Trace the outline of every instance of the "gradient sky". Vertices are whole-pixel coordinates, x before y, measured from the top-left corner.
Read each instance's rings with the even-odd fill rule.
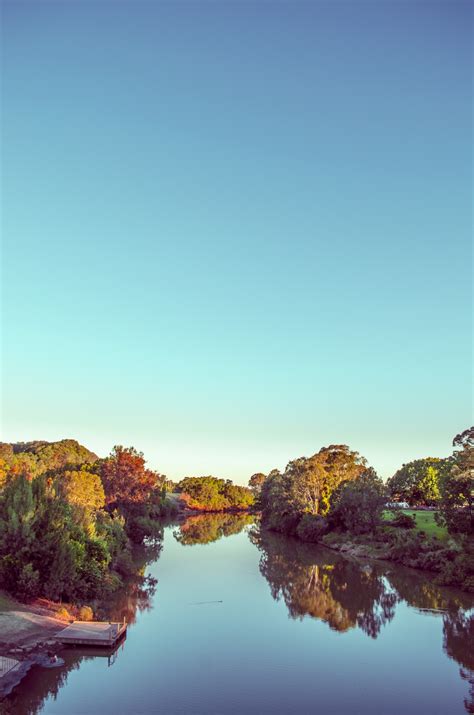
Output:
[[[143,449],[150,465],[174,478],[210,473],[244,483],[254,471],[268,471],[330,443],[346,443],[363,453],[384,478],[411,458],[450,454],[452,436],[472,422],[471,239],[472,15],[470,2],[135,2],[15,2],[2,2],[3,91],[2,438],[8,440],[75,438],[104,456],[116,442]]]

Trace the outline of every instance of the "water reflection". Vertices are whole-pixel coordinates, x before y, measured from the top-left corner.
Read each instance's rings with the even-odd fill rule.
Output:
[[[333,712],[364,712],[369,687],[374,702],[384,703],[383,667],[378,671],[375,659],[366,690],[357,690],[357,679],[364,678],[364,671],[343,657],[351,638],[337,635],[351,632],[362,659],[376,652],[381,662],[391,662],[394,669],[401,664],[393,650],[406,643],[408,668],[402,670],[405,690],[392,689],[389,713],[449,712],[437,706],[440,693],[430,693],[431,665],[417,669],[417,660],[430,662],[429,642],[413,657],[413,645],[422,633],[443,637],[443,656],[438,645],[437,672],[452,684],[453,669],[448,658],[459,665],[458,695],[447,695],[444,704],[453,704],[453,712],[464,710],[474,714],[474,614],[472,597],[459,591],[438,587],[429,576],[391,564],[363,562],[347,558],[333,551],[261,530],[247,514],[204,514],[169,526],[164,556],[161,560],[161,540],[146,544],[132,553],[136,571],[112,603],[103,605],[99,616],[138,623],[116,653],[77,649],[62,652],[66,665],[56,669],[33,668],[11,697],[0,704],[1,715],[36,715],[41,712],[74,713],[75,694],[92,687],[103,699],[98,709],[83,707],[81,712],[126,713],[135,711],[125,703],[128,693],[140,700],[140,713],[156,712],[157,692],[164,704],[160,711],[185,713],[288,712],[310,712],[311,689],[301,695],[309,680],[304,675],[317,658],[328,659],[327,678],[334,672],[334,689],[338,687],[338,667],[345,662],[345,682],[354,697],[354,709],[338,709]],[[182,609],[191,583],[203,578],[208,592],[219,594],[226,588],[223,609]],[[284,611],[294,620],[315,619],[327,625],[313,639],[314,623],[301,628],[288,621]],[[242,678],[250,679],[258,671],[247,701],[235,684]],[[330,712],[332,684],[324,701],[324,684],[320,684],[321,712]],[[254,649],[258,654],[259,668],[245,668],[245,657]],[[199,669],[203,657],[213,660],[213,668]],[[189,700],[182,697],[181,678],[188,684]],[[410,708],[410,699],[419,689],[424,695]],[[268,583],[271,596],[283,606],[269,608]],[[192,634],[198,644],[193,651],[193,638],[182,649],[183,639]],[[244,530],[246,534],[223,543],[223,538]],[[294,652],[302,655],[297,670],[293,670]],[[204,549],[187,549],[192,544],[211,544]],[[283,685],[279,691],[274,673],[279,672]],[[385,627],[390,629],[390,638],[380,637]],[[291,694],[291,706],[282,700],[287,692]],[[219,691],[226,697],[217,706]],[[239,696],[243,701],[227,708]],[[150,568],[161,584],[149,575]],[[210,639],[207,651],[204,635]],[[414,675],[410,681],[411,661]],[[364,634],[357,640],[357,630]]]
[[[33,667],[22,681],[20,689],[15,689],[10,697],[0,703],[0,715],[34,715],[42,710],[45,701],[52,697],[55,701],[60,690],[66,686],[69,675],[72,671],[79,669],[83,661],[90,660],[99,656],[100,658],[100,653],[87,653],[83,651],[67,650],[60,653],[65,662],[61,668],[54,668],[48,669],[37,666]]]
[[[470,684],[469,696],[465,701],[465,707],[468,713],[474,713],[474,614],[465,612],[459,608],[459,610],[445,614],[443,628],[443,645],[445,652],[461,666],[460,671],[460,676]]]
[[[254,521],[254,517],[246,513],[212,513],[190,517],[174,531],[174,536],[182,545],[206,544],[214,542],[224,537],[239,533],[246,526],[250,525]]]
[[[155,541],[135,547],[132,556],[134,573],[127,578],[123,587],[107,601],[96,606],[95,612],[98,619],[109,619],[121,622],[124,618],[129,625],[136,622],[137,614],[152,608],[153,598],[156,592],[158,580],[146,574],[147,566],[158,559],[162,548],[162,543]]]
[[[249,538],[261,552],[259,567],[262,574],[268,581],[273,599],[285,602],[290,617],[301,619],[308,616],[324,621],[332,629],[342,632],[357,627],[373,639],[377,638],[383,626],[394,618],[397,603],[403,601],[419,610],[441,615],[443,622],[443,648],[447,655],[460,664],[460,676],[469,683],[469,695],[463,703],[467,712],[474,713],[474,615],[471,598],[462,592],[440,587],[424,574],[389,564],[374,563],[366,564],[343,557],[322,547],[308,544],[254,527],[249,533]]]
[[[393,618],[398,596],[382,573],[372,565],[361,566],[355,562],[342,558],[335,553],[254,528],[250,535],[252,542],[261,550],[260,571],[269,583],[272,595],[276,600],[283,599],[292,618],[314,617],[326,622],[330,628],[342,632],[359,626],[369,637],[376,638],[382,627]]]

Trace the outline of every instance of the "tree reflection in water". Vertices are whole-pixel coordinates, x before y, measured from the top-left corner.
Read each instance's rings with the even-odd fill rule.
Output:
[[[255,526],[248,531],[250,540],[260,551],[260,571],[269,584],[273,598],[284,602],[291,617],[297,619],[308,617],[319,619],[338,632],[359,628],[370,638],[377,638],[382,628],[392,620],[399,602],[405,602],[414,608],[439,615],[443,628],[443,648],[447,656],[459,664],[461,677],[470,685],[470,693],[463,703],[467,712],[474,713],[474,612],[471,598],[462,592],[437,586],[427,575],[389,563],[365,563],[344,557],[333,551],[265,531]],[[91,659],[91,653],[78,650],[64,652],[65,666],[49,670],[36,667],[27,675],[18,692],[0,704],[0,714],[5,715],[34,715],[40,711],[49,695],[55,698],[67,681],[69,672],[78,669],[82,661]],[[159,557],[162,542],[158,540],[135,550],[133,556],[137,569],[135,577],[129,579],[105,615],[115,619],[125,618],[132,624],[139,612],[150,608],[157,582],[145,577],[146,565]],[[243,514],[204,514],[189,518],[173,532],[176,539],[184,545],[207,544],[240,531],[253,522],[253,517]],[[107,667],[107,661],[101,659],[97,666]]]
[[[155,594],[158,580],[149,575],[145,575],[146,567],[158,559],[162,548],[162,542],[156,539],[134,548],[133,557],[134,573],[127,578],[124,585],[112,598],[100,605],[96,611],[96,615],[100,618],[105,618],[117,621],[125,619],[128,624],[136,623],[137,613],[152,609],[152,599]]]
[[[173,534],[177,541],[184,545],[205,544],[215,542],[223,537],[239,533],[245,527],[253,523],[254,517],[244,512],[240,513],[208,513],[190,517],[185,520]]]
[[[447,613],[444,617],[443,632],[444,639],[443,646],[446,653],[458,663],[461,665],[460,674],[462,678],[468,681],[470,687],[469,692],[469,698],[465,698],[465,707],[467,712],[474,713],[474,612],[467,613],[459,608],[457,611]]]
[[[308,615],[326,622],[332,629],[342,632],[358,626],[370,637],[376,638],[382,627],[393,618],[398,597],[380,571],[372,565],[361,568],[357,563],[343,558],[332,552],[285,537],[254,528],[249,537],[261,551],[260,570],[269,583],[273,597],[277,600],[283,598],[291,617],[301,619]]]
[[[283,599],[291,617],[302,619],[307,616],[322,620],[331,628],[341,632],[357,627],[371,637],[376,639],[382,627],[394,617],[397,603],[404,601],[414,608],[439,614],[443,619],[444,649],[447,655],[461,665],[460,674],[470,685],[469,696],[464,703],[467,712],[474,713],[474,614],[471,597],[462,592],[437,586],[428,576],[393,564],[372,563],[368,565],[342,556],[320,546],[308,544],[255,527],[249,533],[249,537],[261,552],[260,571],[269,584],[274,600]]]

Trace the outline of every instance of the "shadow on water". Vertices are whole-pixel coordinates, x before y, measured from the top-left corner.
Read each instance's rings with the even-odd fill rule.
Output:
[[[180,545],[212,544],[247,528],[249,541],[259,550],[259,572],[268,583],[273,599],[284,603],[290,618],[301,621],[307,618],[319,620],[331,630],[343,634],[358,629],[374,642],[397,615],[397,609],[406,604],[417,611],[439,617],[442,628],[444,653],[459,665],[460,676],[466,683],[468,694],[463,705],[467,712],[474,713],[474,616],[471,597],[461,592],[437,586],[426,574],[388,563],[360,561],[344,557],[323,547],[308,544],[260,529],[253,517],[246,514],[204,514],[190,517],[179,524],[170,524],[174,538]],[[127,640],[114,653],[79,649],[62,651],[64,666],[54,669],[33,668],[12,695],[0,704],[0,715],[35,715],[42,711],[47,701],[56,700],[61,689],[67,687],[69,673],[79,669],[86,661],[97,660],[94,669],[113,667],[116,660],[127,655]],[[147,573],[147,567],[158,560],[163,543],[158,539],[134,550],[133,556],[136,571],[117,595],[102,611],[102,616],[135,623],[140,613],[151,610],[156,589],[159,597],[159,583]],[[129,666],[121,661],[119,668]],[[205,549],[202,558],[209,558]]]

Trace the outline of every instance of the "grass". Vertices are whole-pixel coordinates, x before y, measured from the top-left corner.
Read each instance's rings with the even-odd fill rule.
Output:
[[[416,530],[423,531],[429,536],[434,536],[441,540],[447,539],[448,535],[446,528],[438,525],[435,520],[435,511],[421,511],[410,509],[403,509],[402,512],[408,515],[416,517]],[[384,511],[384,519],[389,520],[393,517],[391,511]]]

